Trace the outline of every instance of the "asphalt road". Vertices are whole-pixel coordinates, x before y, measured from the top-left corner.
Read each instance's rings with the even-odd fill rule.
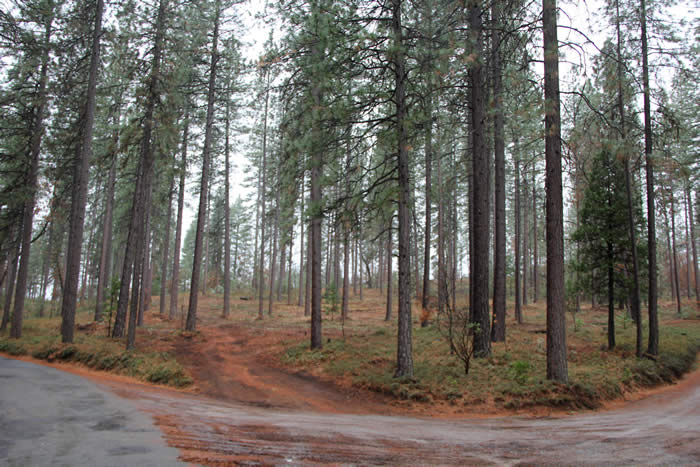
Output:
[[[0,465],[15,466],[167,466],[183,465],[177,459],[179,450],[167,446],[161,431],[153,423],[153,419],[135,407],[132,402],[121,398],[81,377],[44,366],[0,357]]]

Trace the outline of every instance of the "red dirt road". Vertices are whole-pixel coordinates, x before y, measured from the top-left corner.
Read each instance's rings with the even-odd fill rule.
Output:
[[[244,403],[231,403],[214,399],[114,381],[104,383],[118,394],[133,400],[142,409],[153,414],[171,445],[181,449],[183,460],[205,465],[350,464],[374,465],[389,464],[457,465],[474,464],[613,464],[636,465],[665,464],[700,465],[700,372],[696,371],[679,384],[621,408],[605,412],[555,418],[505,418],[445,420],[395,416],[321,413],[314,411],[257,407]]]
[[[201,333],[188,339],[177,339],[173,350],[199,383],[199,394],[191,394],[113,380],[101,380],[103,384],[153,415],[171,445],[180,449],[182,460],[204,465],[352,464],[373,465],[394,464],[409,465],[521,464],[665,464],[700,465],[700,371],[694,372],[677,385],[655,391],[650,397],[623,405],[608,411],[571,416],[545,417],[511,417],[434,419],[399,415],[402,408],[389,405],[379,397],[341,388],[301,374],[293,374],[278,368],[269,360],[270,346],[281,345],[284,331],[268,332],[243,325],[219,323],[200,327]]]

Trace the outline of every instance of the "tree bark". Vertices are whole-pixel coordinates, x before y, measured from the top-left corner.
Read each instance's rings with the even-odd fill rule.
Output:
[[[113,136],[112,137],[113,152],[112,157],[106,190],[105,208],[102,237],[98,279],[97,295],[94,321],[101,321],[104,309],[105,293],[105,289],[110,289],[112,248],[114,198],[116,178],[117,152],[117,148],[119,137],[118,126],[119,128],[119,111],[115,112]]]
[[[520,166],[518,157],[514,155],[515,188],[514,199],[514,217],[515,237],[514,241],[515,279],[515,317],[519,325],[523,323],[521,300],[521,296],[520,271],[521,267],[520,260],[521,255],[520,250],[521,234],[520,217],[521,219],[520,206]]]
[[[20,251],[19,250],[19,241],[17,241],[12,253],[9,254],[9,267],[8,265],[9,272],[6,287],[5,299],[4,303],[2,320],[0,323],[0,331],[4,331],[6,329],[11,317],[12,299],[15,290],[16,278]]]
[[[230,106],[231,92],[230,83],[227,87],[225,122],[225,142],[224,153],[225,161],[224,186],[225,190],[224,195],[224,224],[224,286],[223,309],[223,317],[228,318],[230,311],[231,273],[231,252],[230,229],[230,141],[229,132],[230,134]]]
[[[95,8],[95,15],[93,32],[84,113],[85,117],[81,125],[80,137],[73,174],[73,187],[71,197],[68,244],[66,256],[67,260],[65,281],[64,285],[61,310],[62,320],[61,328],[62,342],[67,343],[73,343],[77,297],[77,293],[83,237],[90,161],[92,157],[92,144],[94,125],[96,101],[96,90],[99,67],[100,41],[102,33],[102,19],[104,7],[104,0],[97,0]],[[50,25],[47,25],[46,38],[50,36]],[[18,304],[16,300],[16,310]]]
[[[392,12],[392,31],[394,44],[393,57],[395,78],[396,128],[397,134],[399,199],[398,200],[398,277],[398,319],[397,342],[397,361],[395,377],[413,378],[412,337],[412,328],[410,286],[410,214],[409,209],[410,195],[409,190],[410,186],[407,132],[405,124],[406,114],[405,91],[406,73],[406,61],[404,53],[403,34],[401,20],[401,0],[392,0],[391,4]]]
[[[386,248],[387,278],[387,294],[385,314],[385,321],[390,321],[391,319],[393,304],[393,282],[392,278],[393,274],[393,246],[392,242],[393,238],[393,212],[390,215],[390,223],[388,228]]]
[[[432,100],[429,94],[427,100],[428,104],[426,125],[425,148],[425,215],[423,269],[423,284],[421,301],[421,305],[424,310],[428,308],[428,299],[430,295],[430,277],[431,249],[431,230],[432,224],[431,215],[432,201],[431,197],[432,187],[431,183],[432,179],[432,159],[433,155],[432,142]]]
[[[493,342],[504,342],[506,338],[505,316],[506,310],[506,274],[505,267],[506,245],[505,180],[505,152],[503,99],[502,95],[501,44],[501,15],[499,2],[493,2],[491,8],[491,15],[494,22],[492,62],[493,76],[493,97],[495,109],[493,120],[494,140],[494,228],[494,263],[493,296],[493,318],[491,338]]]
[[[538,234],[537,198],[536,183],[536,165],[533,160],[532,179],[532,192],[533,224],[533,267],[532,271],[533,291],[533,303],[537,303],[538,297]]]
[[[269,268],[270,274],[269,298],[268,305],[268,316],[272,316],[273,303],[276,277],[275,273],[277,257],[279,225],[280,210],[279,195],[279,190],[276,190],[275,203],[275,221],[273,231],[272,243],[271,247],[272,253],[270,260],[270,264]],[[277,179],[279,179],[279,166],[277,166]]]
[[[641,19],[642,67],[644,122],[647,202],[648,256],[648,299],[649,333],[647,353],[653,356],[659,355],[658,343],[659,339],[657,300],[658,302],[657,279],[656,248],[655,202],[652,149],[652,137],[649,82],[647,36],[646,23],[646,5],[645,0],[640,1]]]
[[[267,132],[269,97],[270,71],[266,68],[265,101],[264,107],[263,126],[262,157],[260,181],[260,190],[259,194],[260,200],[260,236],[258,270],[258,280],[257,282],[259,295],[258,314],[258,319],[263,319],[264,313],[264,292],[265,288],[264,283],[264,275],[265,227],[266,178],[267,162]]]
[[[607,268],[608,290],[608,326],[607,330],[608,344],[608,350],[613,350],[615,347],[615,321],[614,298],[614,279],[613,248],[611,243],[607,241]]]
[[[686,193],[690,227],[690,239],[693,256],[693,268],[694,282],[696,305],[700,307],[700,279],[698,276],[698,259],[695,235],[694,211],[691,196],[691,190],[688,186]]]
[[[311,88],[313,107],[311,111],[312,117],[312,132],[315,143],[312,148],[311,159],[310,183],[311,187],[310,194],[311,240],[310,244],[311,274],[311,315],[310,344],[311,349],[322,349],[321,283],[322,225],[322,202],[321,183],[323,159],[323,148],[321,139],[322,131],[321,127],[322,117],[321,113],[322,99],[322,84],[319,76],[315,76]],[[320,65],[324,58],[324,51],[321,43],[318,39],[312,46],[312,55],[313,63]],[[314,25],[317,30],[322,13],[316,4],[312,4],[312,13]]]
[[[184,209],[185,179],[186,175],[189,128],[189,102],[186,102],[181,152],[182,150],[181,162],[179,172],[180,176],[178,190],[178,206],[175,237],[172,274],[170,292],[169,315],[169,319],[172,320],[176,317],[178,304],[179,294],[180,253],[182,240],[182,229]]]
[[[677,253],[676,242],[675,215],[675,205],[674,198],[673,189],[672,185],[669,191],[670,196],[671,208],[670,217],[671,215],[671,227],[672,249],[673,278],[674,278],[673,286],[675,290],[677,314],[681,314],[681,301],[679,273]]]
[[[685,234],[686,248],[686,272],[687,294],[688,300],[690,301],[692,297],[691,287],[691,268],[690,245],[689,220],[689,215],[688,211],[689,207],[687,202],[684,196],[684,210],[685,208],[684,217]]]
[[[304,273],[305,267],[304,256],[304,225],[305,221],[304,216],[304,198],[305,194],[304,185],[304,175],[302,175],[301,185],[300,208],[300,243],[299,266],[299,275],[298,298],[297,306],[300,307],[305,304],[305,297],[302,293],[304,282]]]
[[[563,383],[568,381],[566,346],[564,270],[563,204],[561,158],[561,137],[557,24],[557,11],[556,0],[543,0],[544,63],[545,103],[546,211],[547,267],[547,378]]]
[[[489,256],[488,252],[490,227],[489,204],[489,194],[482,184],[488,183],[489,174],[488,159],[488,149],[486,143],[486,126],[485,83],[483,75],[483,59],[482,14],[481,1],[471,0],[469,4],[469,16],[470,36],[475,48],[476,59],[469,69],[469,81],[471,85],[472,127],[473,156],[472,160],[473,180],[472,196],[473,202],[473,225],[469,227],[473,240],[470,256],[474,263],[474,272],[472,296],[471,322],[475,327],[473,343],[475,357],[487,357],[491,354],[490,335],[489,290]]]
[[[344,251],[343,274],[343,290],[341,312],[341,317],[344,322],[349,316],[349,268],[349,250],[350,246],[348,229],[344,228],[344,245],[343,247]]]
[[[203,151],[202,172],[200,188],[200,194],[194,250],[192,275],[188,311],[185,328],[189,332],[195,331],[199,284],[203,237],[207,213],[209,184],[210,154],[213,141],[214,113],[218,58],[218,46],[221,9],[221,0],[217,0],[215,6],[214,28],[213,32],[208,85],[206,124]]]
[[[175,176],[174,172],[171,176],[170,184],[168,194],[168,202],[164,240],[162,246],[162,254],[160,272],[160,292],[159,313],[161,317],[165,315],[166,305],[167,272],[169,259],[170,233],[171,229],[172,211],[172,207],[174,191]]]
[[[304,310],[304,316],[311,316],[311,293],[312,269],[312,245],[313,241],[311,225],[307,230],[306,267],[305,293]]]
[[[636,331],[636,357],[642,357],[642,325],[640,301],[639,265],[636,238],[636,233],[632,192],[632,181],[630,167],[631,154],[624,154],[625,187],[626,191],[628,224],[632,257],[632,266],[633,286],[630,306],[632,316],[635,321]],[[619,5],[619,0],[616,0],[615,4],[616,10],[616,28],[617,42],[616,46],[617,60],[617,87],[618,95],[617,101],[620,118],[621,138],[625,149],[627,136],[622,84],[623,80],[622,55],[621,48],[621,37]]]
[[[15,288],[15,296],[10,333],[11,338],[21,338],[25,298],[27,289],[33,222],[36,199],[37,184],[41,143],[44,132],[44,113],[45,115],[50,49],[50,40],[52,32],[53,14],[54,5],[51,0],[45,26],[43,42],[44,49],[43,53],[39,79],[39,85],[36,96],[37,101],[29,128],[30,140],[30,145],[27,157],[29,164],[27,171],[26,184],[30,191],[29,195],[24,201],[20,242],[21,246]],[[90,145],[92,134],[92,119],[94,119],[94,82],[96,78],[96,64],[93,78],[93,68],[91,63],[90,76],[92,86],[92,109],[89,108],[90,98],[90,89],[88,85],[88,105],[85,126],[90,125],[89,131]],[[90,158],[91,146],[85,150],[84,157]],[[100,2],[98,6],[97,17],[101,23]],[[80,252],[78,248],[77,259],[79,268]],[[78,270],[74,279],[76,287]],[[99,48],[99,43],[92,48]],[[75,313],[75,302],[72,309]],[[83,203],[83,218],[84,216],[84,201]],[[95,31],[99,31],[97,24]],[[79,239],[82,243],[82,234]]]
[[[148,91],[142,131],[139,163],[130,216],[130,221],[123,263],[121,278],[121,284],[114,326],[112,332],[112,337],[123,337],[127,314],[127,307],[129,303],[129,282],[132,282],[132,295],[129,318],[129,330],[127,338],[127,350],[134,346],[140,282],[140,267],[143,263],[143,248],[146,241],[145,234],[142,224],[146,206],[144,206],[146,195],[151,189],[154,158],[152,135],[154,120],[154,114],[156,103],[160,97],[160,91],[158,85],[165,31],[165,14],[167,7],[167,0],[160,0],[157,13],[151,71],[148,80]]]
[[[523,244],[522,251],[523,256],[522,261],[522,305],[527,306],[529,301],[528,297],[529,257],[529,211],[527,174],[523,174],[522,184],[524,201],[521,205],[524,204],[524,211],[522,221],[522,232],[521,232]]]

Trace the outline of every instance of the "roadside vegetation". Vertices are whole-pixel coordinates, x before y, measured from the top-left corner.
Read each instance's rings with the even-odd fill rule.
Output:
[[[25,319],[23,336],[19,339],[10,339],[7,332],[0,333],[0,353],[18,357],[28,356],[51,363],[60,362],[79,364],[93,370],[104,371],[126,376],[146,382],[181,388],[191,385],[193,380],[170,353],[151,349],[148,345],[137,349],[126,351],[121,341],[107,337],[107,323],[94,323],[92,313],[88,310],[77,313],[77,329],[74,342],[69,344],[61,343],[60,328],[61,322],[60,317],[42,317],[32,316]],[[143,331],[146,335],[149,331],[147,327]]]
[[[662,305],[661,350],[657,358],[635,358],[635,325],[621,309],[616,316],[618,345],[609,351],[606,343],[607,309],[584,307],[581,313],[567,316],[568,354],[570,380],[567,385],[545,380],[546,356],[545,304],[541,302],[524,307],[525,324],[519,325],[508,319],[509,339],[504,343],[493,343],[492,355],[488,358],[472,359],[469,374],[465,374],[462,362],[450,351],[447,341],[436,325],[427,327],[413,326],[415,377],[407,379],[394,379],[395,323],[378,322],[375,329],[357,324],[355,320],[345,324],[345,337],[338,335],[339,322],[325,322],[326,330],[332,336],[321,350],[309,350],[307,340],[288,341],[286,349],[280,358],[288,367],[392,396],[406,403],[448,404],[462,412],[483,404],[506,409],[522,409],[532,407],[556,407],[566,409],[591,409],[599,407],[604,401],[618,398],[629,392],[675,381],[694,367],[700,346],[700,327],[693,308],[684,308],[684,319],[676,314],[672,303]]]
[[[36,317],[37,309],[25,319],[25,332],[21,339],[9,339],[6,332],[0,333],[0,353],[16,356],[27,356],[50,362],[68,362],[149,382],[180,388],[204,385],[193,377],[182,349],[190,343],[212,339],[209,329],[229,323],[240,325],[251,335],[264,336],[264,348],[249,349],[260,356],[259,364],[278,366],[291,373],[306,375],[355,391],[372,391],[388,397],[394,406],[420,412],[460,414],[501,411],[536,411],[542,408],[568,410],[592,409],[641,389],[671,383],[694,368],[700,345],[700,319],[693,304],[685,303],[679,316],[673,302],[661,302],[661,336],[660,355],[656,358],[635,358],[635,326],[623,309],[616,312],[616,348],[607,350],[607,308],[583,306],[581,313],[567,315],[567,342],[570,380],[566,385],[545,379],[546,356],[545,305],[543,300],[524,307],[524,324],[517,325],[512,315],[512,303],[508,303],[508,338],[505,343],[493,343],[491,357],[472,359],[469,373],[465,374],[463,362],[450,351],[447,339],[434,315],[430,326],[420,327],[418,305],[414,302],[413,351],[415,370],[413,378],[395,378],[396,321],[385,321],[385,299],[376,288],[364,291],[364,300],[352,296],[349,305],[349,318],[343,321],[337,309],[324,302],[324,339],[322,349],[310,350],[308,339],[309,317],[305,317],[303,307],[276,302],[272,316],[259,321],[256,303],[243,297],[233,298],[230,318],[222,319],[221,294],[210,294],[200,297],[199,330],[194,333],[184,331],[184,315],[168,320],[159,318],[157,296],[139,332],[138,346],[125,352],[122,340],[107,337],[107,322],[95,323],[89,311],[79,312],[75,342],[67,345],[60,342],[60,317]],[[189,356],[198,365],[212,365],[212,355]]]

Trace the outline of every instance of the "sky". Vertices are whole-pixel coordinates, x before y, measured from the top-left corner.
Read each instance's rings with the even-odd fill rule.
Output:
[[[602,0],[589,0],[585,1],[567,0],[559,2],[559,40],[562,45],[560,49],[561,58],[560,67],[562,91],[566,91],[568,87],[580,82],[584,75],[572,76],[570,72],[574,63],[584,65],[590,74],[591,58],[602,45],[607,34],[611,34],[610,30],[606,31],[601,29],[602,20],[599,13],[604,3]],[[240,9],[239,17],[243,24],[244,35],[243,54],[248,60],[255,60],[262,52],[264,43],[268,38],[270,26],[255,16],[264,11],[266,0],[252,0]],[[245,197],[249,190],[242,185],[247,161],[244,151],[246,144],[241,143],[232,155],[233,172],[231,178],[231,204],[238,196]],[[191,168],[188,180],[187,208],[185,213],[183,227],[186,231],[195,218],[198,201],[192,194],[194,187],[200,182],[192,176],[200,170],[196,168]],[[670,10],[670,15],[675,18],[698,19],[699,8],[697,1],[687,0],[680,2]],[[595,43],[584,45],[585,54],[581,55],[574,49],[563,45],[569,42],[581,43],[585,40],[578,29]],[[279,39],[278,34],[275,39]],[[541,69],[537,72],[542,73]]]

